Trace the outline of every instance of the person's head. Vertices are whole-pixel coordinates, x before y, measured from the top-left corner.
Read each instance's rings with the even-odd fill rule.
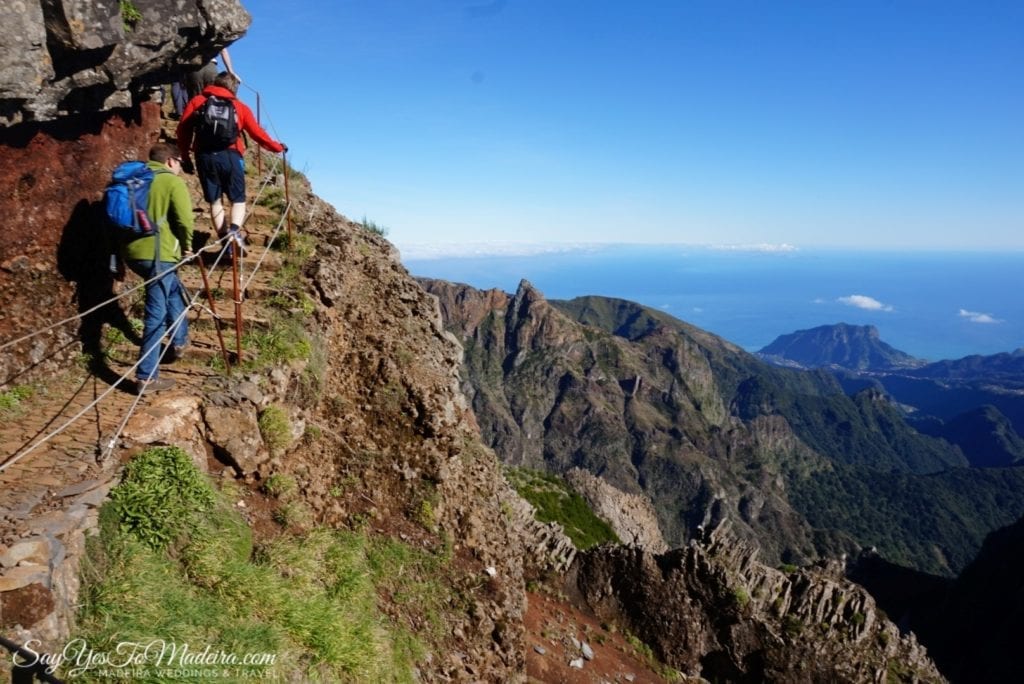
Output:
[[[166,143],[157,143],[149,150],[149,160],[165,164],[168,168],[176,174],[180,172],[182,161],[176,148]]]
[[[238,80],[234,75],[227,71],[221,71],[216,77],[214,81],[214,85],[228,90],[234,94],[237,90],[239,84]]]

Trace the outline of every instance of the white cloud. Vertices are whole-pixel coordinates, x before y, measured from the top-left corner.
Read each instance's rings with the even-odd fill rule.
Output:
[[[959,316],[965,318],[974,323],[985,324],[993,324],[1002,323],[1003,321],[994,317],[990,314],[970,311],[963,309],[959,309]]]
[[[545,254],[579,252],[592,252],[610,247],[604,243],[541,243],[498,241],[485,242],[441,243],[409,243],[398,245],[403,259],[416,259],[421,260],[447,258],[491,257],[502,256],[529,256]]]
[[[855,294],[850,296],[840,297],[836,300],[846,305],[862,309],[876,311],[883,311],[890,312],[894,310],[891,305],[887,305],[869,296]]]
[[[826,303],[826,302],[825,298],[818,297],[813,300],[812,301],[813,304],[822,304]]]
[[[777,244],[763,243],[757,244],[728,244],[712,245],[711,249],[726,251],[760,252],[769,253],[785,253],[794,252],[800,250],[796,246],[784,243]]]

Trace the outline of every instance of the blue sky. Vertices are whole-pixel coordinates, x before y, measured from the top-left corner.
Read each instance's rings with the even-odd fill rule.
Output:
[[[389,238],[405,251],[418,244],[634,242],[888,249],[1024,249],[1024,1],[872,0],[691,0],[643,2],[528,0],[310,0],[300,3],[242,0],[254,18],[248,35],[230,48],[236,69],[248,85],[258,89],[276,135],[290,146],[292,163],[308,172],[316,192],[353,220],[366,217],[389,228]]]

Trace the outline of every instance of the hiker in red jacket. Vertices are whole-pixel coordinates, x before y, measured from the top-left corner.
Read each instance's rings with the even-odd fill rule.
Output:
[[[177,128],[177,142],[186,172],[192,169],[191,152],[195,152],[195,168],[198,172],[205,200],[210,203],[212,220],[219,237],[225,236],[225,213],[221,196],[226,193],[231,204],[230,230],[238,243],[242,244],[240,229],[245,216],[245,180],[243,155],[246,147],[240,133],[246,133],[263,148],[275,153],[287,150],[287,146],[271,138],[258,124],[250,109],[235,97],[239,81],[232,73],[224,71],[219,74],[212,85],[207,86],[187,104]]]

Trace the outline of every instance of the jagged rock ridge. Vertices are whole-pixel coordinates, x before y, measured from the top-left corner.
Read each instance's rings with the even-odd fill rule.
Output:
[[[598,548],[578,556],[569,580],[584,602],[601,618],[620,622],[652,647],[659,657],[686,675],[708,681],[824,681],[841,682],[890,681],[944,681],[942,676],[912,635],[903,635],[877,608],[867,591],[842,578],[842,563],[836,562],[785,572],[759,564],[756,549],[740,541],[724,525],[705,532],[687,546],[658,556],[635,548]]]

